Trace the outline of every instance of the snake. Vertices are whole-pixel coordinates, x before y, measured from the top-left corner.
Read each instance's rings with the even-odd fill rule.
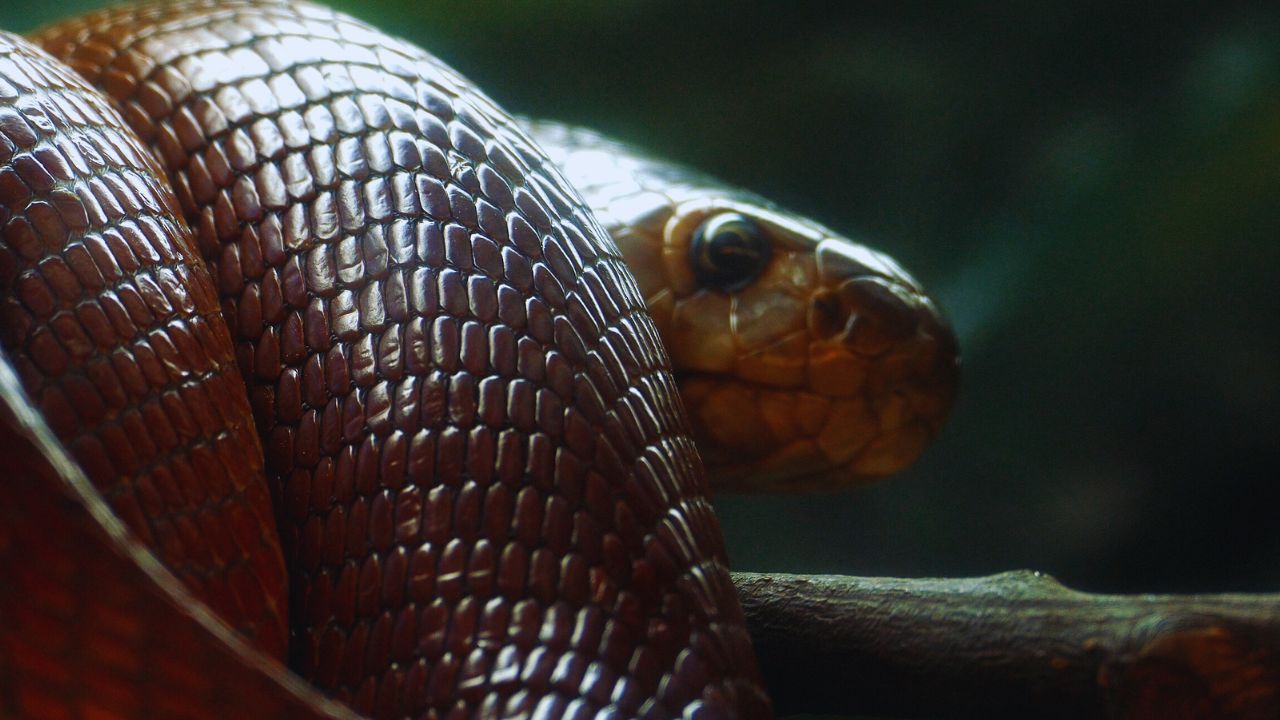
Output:
[[[31,40],[0,34],[0,455],[8,467],[0,509],[0,717],[296,717],[763,718],[772,715],[731,579],[701,454],[724,488],[791,490],[818,481],[855,485],[910,463],[947,415],[958,365],[953,337],[919,285],[887,257],[683,169],[619,152],[589,131],[515,120],[457,73],[424,51],[323,6],[277,0],[183,0],[103,10],[41,29]],[[589,165],[613,168],[598,181],[574,176]],[[619,171],[639,179],[620,194]]]

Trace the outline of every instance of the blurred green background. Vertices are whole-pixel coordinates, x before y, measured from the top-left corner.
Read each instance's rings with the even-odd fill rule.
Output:
[[[872,489],[836,497],[720,499],[731,554],[738,569],[914,576],[983,574],[1022,566],[1050,572],[1076,588],[1111,591],[1280,590],[1280,10],[1238,3],[991,2],[967,9],[932,3],[690,3],[674,0],[508,2],[376,0],[332,3],[434,51],[468,75],[510,110],[580,123],[752,189],[893,253],[934,291],[958,328],[966,358],[962,396],[946,434],[910,473]],[[17,31],[105,2],[49,2],[32,5],[0,2],[0,27]]]

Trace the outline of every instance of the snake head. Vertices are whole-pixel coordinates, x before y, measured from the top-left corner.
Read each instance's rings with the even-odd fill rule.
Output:
[[[634,273],[669,353],[711,482],[719,492],[791,492],[840,489],[865,484],[909,466],[939,432],[956,396],[960,358],[954,334],[922,287],[891,258],[755,196],[693,172],[642,156],[589,132],[548,123],[534,123],[534,133],[611,234]]]

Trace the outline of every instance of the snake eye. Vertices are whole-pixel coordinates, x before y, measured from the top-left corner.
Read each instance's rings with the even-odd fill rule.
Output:
[[[743,289],[760,275],[768,263],[771,255],[771,244],[757,225],[747,218],[737,213],[721,213],[706,220],[694,233],[690,247],[690,258],[695,277],[701,285],[730,293]]]

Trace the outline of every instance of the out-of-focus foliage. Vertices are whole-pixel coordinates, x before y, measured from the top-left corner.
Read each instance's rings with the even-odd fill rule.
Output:
[[[937,292],[959,329],[967,363],[961,401],[945,436],[909,474],[864,492],[824,498],[724,498],[720,504],[733,558],[739,569],[910,575],[976,574],[1023,566],[1048,571],[1079,588],[1116,591],[1275,590],[1280,576],[1280,10],[1236,3],[993,2],[962,10],[947,4],[653,1],[510,2],[370,0],[334,4],[442,55],[511,110],[581,123],[748,187],[890,251]],[[18,31],[103,2],[6,3],[0,4],[0,27]]]

